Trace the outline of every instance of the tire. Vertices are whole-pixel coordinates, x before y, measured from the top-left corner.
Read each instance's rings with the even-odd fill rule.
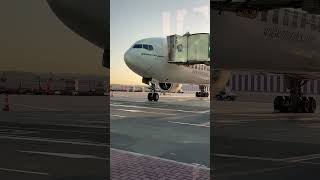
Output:
[[[216,99],[218,100],[222,100],[222,96],[220,95],[216,95]]]
[[[300,105],[301,105],[301,109],[302,111],[300,112],[304,113],[308,113],[309,112],[309,108],[310,104],[308,99],[305,97],[303,97],[303,98]]]
[[[158,93],[154,93],[153,95],[153,99],[154,101],[158,101],[159,99],[159,94]]]
[[[281,96],[277,96],[276,98],[275,96],[274,103],[274,111],[280,111],[282,106],[283,106],[284,102],[284,98]]]
[[[152,93],[148,93],[148,100],[151,101],[153,100],[153,94]]]
[[[199,92],[196,92],[195,96],[196,94],[196,97],[199,97]]]
[[[316,100],[312,97],[307,98],[309,99],[309,113],[315,113],[316,109]]]

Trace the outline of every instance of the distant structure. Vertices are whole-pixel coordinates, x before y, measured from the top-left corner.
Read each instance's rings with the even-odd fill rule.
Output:
[[[284,80],[284,76],[282,75],[270,74],[262,74],[246,72],[233,72],[233,74],[227,85],[230,89],[231,91],[236,92],[252,92],[275,93],[289,93],[289,91],[286,87]],[[309,80],[304,86],[302,90],[304,94],[309,94],[320,95],[320,80]]]

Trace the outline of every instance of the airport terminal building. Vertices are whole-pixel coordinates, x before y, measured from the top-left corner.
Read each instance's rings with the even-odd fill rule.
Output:
[[[274,94],[279,93],[279,94],[284,93],[289,93],[289,89],[286,88],[284,75],[258,73],[242,72],[233,72],[231,77],[228,83],[227,82],[227,87],[233,92],[237,92],[242,93],[240,92],[266,93],[270,93]],[[320,80],[310,80],[304,85],[302,90],[304,94],[309,94],[320,95]],[[183,85],[183,91],[199,91],[198,85]]]

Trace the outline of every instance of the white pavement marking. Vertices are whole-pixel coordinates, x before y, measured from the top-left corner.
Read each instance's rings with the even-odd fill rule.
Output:
[[[199,111],[190,111],[186,110],[174,109],[163,108],[153,107],[137,106],[133,105],[128,105],[114,104],[110,104],[110,106],[118,106],[123,107],[134,108],[149,109],[156,109],[160,110],[173,111],[180,112],[195,113],[203,114],[204,113],[209,113],[210,111],[211,110]]]
[[[248,156],[237,155],[227,154],[215,154],[213,155],[219,157],[236,158],[243,159],[254,160],[271,161],[279,162],[296,163],[301,163],[314,164],[318,164],[320,163],[304,162],[302,161],[305,161],[314,159],[318,159],[320,158],[320,154],[314,154],[302,156],[293,157],[289,158],[268,158],[264,157]]]
[[[14,169],[4,168],[0,168],[0,171],[16,172],[20,173],[29,174],[40,175],[49,176],[49,175],[48,173],[40,172],[30,171],[22,170]]]
[[[79,127],[86,128],[84,127],[89,128],[94,128],[101,129],[105,129],[108,127],[106,126],[99,126],[85,125],[71,124],[56,124],[54,125],[62,126],[66,126],[70,127],[68,126],[75,127]]]
[[[12,104],[10,105],[25,107],[33,109],[47,110],[52,111],[64,111],[62,110],[51,108],[46,108],[33,106],[22,104]]]
[[[19,152],[33,154],[37,154],[51,156],[61,157],[77,159],[92,159],[105,160],[109,160],[106,158],[104,158],[93,155],[74,154],[66,153],[62,153],[46,152],[32,151],[28,151],[16,150]]]
[[[320,158],[320,154],[309,154],[311,155],[299,156],[295,157],[287,158],[285,160],[293,162],[298,162],[305,161],[309,160],[318,159]]]
[[[78,142],[67,140],[59,139],[61,140],[55,139],[42,138],[32,137],[26,137],[8,136],[1,136],[0,134],[0,139],[7,139],[20,140],[37,141],[42,142],[59,143],[72,144],[79,145],[92,146],[105,147],[109,147],[109,145],[101,143],[97,143],[83,142]]]
[[[286,161],[285,159],[273,158],[258,157],[246,156],[239,155],[223,154],[214,154],[214,156],[220,157],[235,158],[243,159],[256,160],[271,161],[277,161],[279,162]]]
[[[155,114],[170,115],[175,116],[176,114],[165,113],[155,112],[151,112],[138,110],[126,109],[114,109],[116,110],[129,112],[136,113],[140,113]]]
[[[195,124],[189,123],[179,122],[173,121],[169,121],[167,122],[176,124],[187,125],[200,127],[203,127],[210,128],[210,126],[206,124],[200,123],[202,124]]]
[[[116,115],[112,114],[111,116],[113,117],[126,118],[126,116],[118,115]]]
[[[200,164],[195,165],[194,163],[192,164],[185,163],[172,160],[168,159],[166,159],[158,157],[147,155],[134,152],[131,152],[118,149],[110,148],[111,150],[116,151],[120,153],[127,154],[129,154],[137,156],[145,157],[154,159],[163,161],[168,162],[179,164],[186,166],[197,168],[200,168],[206,170],[210,170],[209,168],[204,165],[200,165]]]

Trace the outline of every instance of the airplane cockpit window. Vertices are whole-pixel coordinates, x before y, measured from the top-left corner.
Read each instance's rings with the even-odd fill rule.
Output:
[[[153,46],[152,45],[144,44],[137,44],[132,47],[134,48],[142,48],[150,51],[154,50]]]
[[[147,50],[149,50],[149,46],[145,44],[143,44],[143,48]]]
[[[142,48],[142,44],[136,44],[132,47],[135,48]]]

